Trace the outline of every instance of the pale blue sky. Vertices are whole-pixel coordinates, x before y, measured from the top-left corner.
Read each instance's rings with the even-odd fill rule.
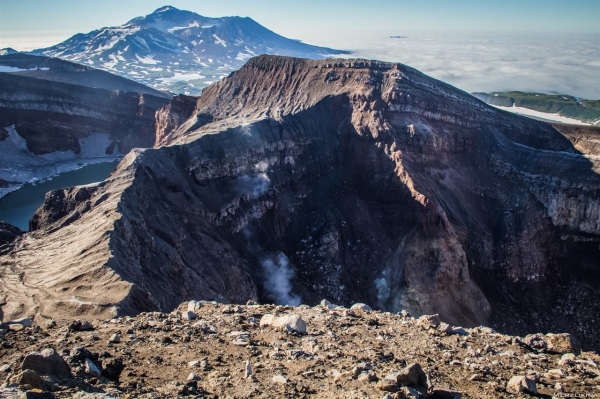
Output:
[[[156,8],[168,4],[212,17],[232,15],[249,16],[270,29],[286,36],[304,40],[321,32],[325,35],[329,31],[369,31],[378,30],[401,34],[412,31],[531,32],[556,32],[600,33],[600,0],[329,0],[163,0],[105,0],[99,1],[83,0],[3,0],[0,6],[0,47],[11,45],[19,50],[54,44],[80,32],[87,32],[101,27],[119,25],[137,16],[149,14]]]

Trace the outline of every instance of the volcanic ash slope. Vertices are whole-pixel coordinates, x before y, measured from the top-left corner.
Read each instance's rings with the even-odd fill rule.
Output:
[[[193,298],[239,303],[250,299],[292,304],[315,303],[325,296],[343,305],[361,301],[383,310],[407,309],[417,314],[438,313],[444,321],[463,326],[488,325],[515,334],[544,331],[571,332],[587,347],[598,347],[600,342],[599,259],[599,184],[594,146],[572,145],[573,132],[564,135],[551,125],[499,111],[461,91],[403,65],[361,60],[307,60],[263,55],[250,60],[243,68],[205,90],[199,99],[180,96],[157,112],[157,148],[132,151],[104,183],[51,192],[31,223],[34,231],[20,238],[12,252],[1,257],[5,318],[38,312],[66,317],[135,313],[147,310],[171,311],[182,301]]]

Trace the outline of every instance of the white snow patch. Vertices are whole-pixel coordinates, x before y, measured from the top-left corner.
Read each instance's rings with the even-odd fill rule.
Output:
[[[237,60],[244,61],[249,59],[253,57],[253,55],[246,53],[238,52],[238,53],[236,57]]]
[[[46,179],[63,172],[78,169],[88,164],[105,162],[119,159],[123,156],[116,149],[112,155],[105,154],[106,149],[111,143],[110,135],[105,133],[94,133],[85,138],[79,139],[81,152],[77,155],[72,151],[56,152],[39,155],[34,154],[28,149],[26,140],[20,136],[13,125],[5,128],[8,132],[8,137],[0,143],[0,179],[19,183],[0,190],[0,197],[19,188],[22,184]]]
[[[215,44],[219,44],[223,46],[223,47],[227,47],[226,42],[220,38],[215,34],[211,35],[216,39]]]
[[[521,115],[540,119],[544,119],[550,121],[559,122],[568,124],[583,125],[590,125],[590,124],[576,119],[570,118],[563,116],[558,113],[555,114],[547,113],[529,109],[524,107],[518,107],[514,105],[512,107],[496,106],[495,107],[506,111]]]
[[[156,79],[163,82],[171,82],[186,81],[200,79],[205,78],[205,76],[203,76],[198,73],[182,73],[176,72],[174,76],[173,77],[161,78]]]
[[[146,49],[146,50],[150,50],[148,45],[144,39],[140,37],[134,37],[133,40],[137,43],[139,47],[142,47]]]
[[[137,54],[135,54],[136,58],[141,62],[145,64],[154,65],[161,63],[160,61],[154,60],[153,56],[151,55],[143,57],[141,57]]]
[[[15,67],[0,65],[0,72],[4,72],[8,73],[15,72],[27,71],[29,69],[23,69]]]

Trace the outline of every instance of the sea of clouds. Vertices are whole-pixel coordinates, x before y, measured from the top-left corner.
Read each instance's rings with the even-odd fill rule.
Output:
[[[460,33],[404,32],[400,29],[395,32],[367,32],[351,29],[347,31],[319,32],[300,32],[295,36],[300,37],[307,43],[353,51],[352,57],[374,59],[407,64],[429,75],[469,92],[481,91],[485,92],[514,90],[566,94],[588,99],[600,99],[600,34],[480,33]],[[395,35],[408,36],[402,39],[389,37]]]

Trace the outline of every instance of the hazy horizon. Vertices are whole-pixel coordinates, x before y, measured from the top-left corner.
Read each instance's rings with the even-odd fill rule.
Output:
[[[567,94],[590,99],[600,99],[600,28],[596,22],[600,9],[600,1],[592,0],[556,1],[519,1],[509,0],[502,2],[484,0],[372,1],[331,1],[324,4],[311,0],[300,3],[282,0],[263,0],[250,3],[239,0],[229,0],[218,2],[179,0],[120,1],[108,0],[100,4],[67,0],[48,2],[37,0],[25,0],[4,5],[0,17],[0,48],[9,47],[22,51],[51,46],[65,40],[75,34],[122,24],[136,17],[149,14],[161,6],[170,5],[206,16],[217,17],[230,15],[249,16],[267,28],[281,35],[311,44],[353,51],[352,56],[404,63],[467,91],[494,91],[517,90]],[[392,35],[409,36],[405,39],[390,39]]]

